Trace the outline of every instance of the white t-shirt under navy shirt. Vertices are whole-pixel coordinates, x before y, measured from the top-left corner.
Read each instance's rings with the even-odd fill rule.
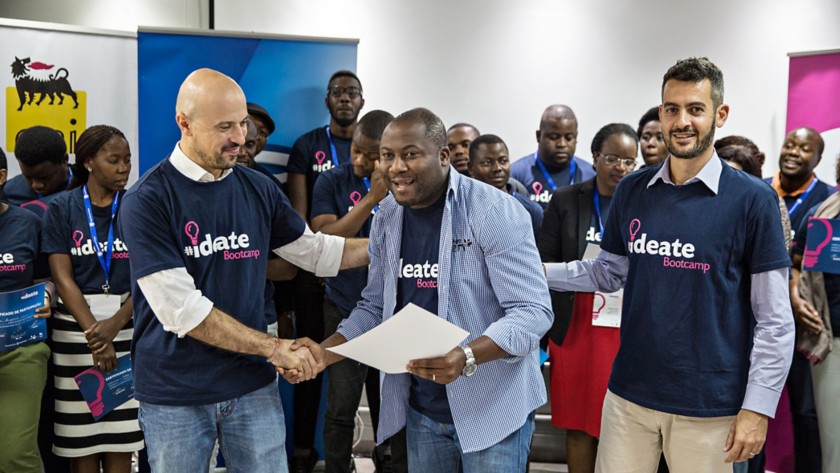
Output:
[[[336,215],[339,219],[347,215],[354,206],[366,195],[368,191],[363,179],[354,174],[352,164],[346,163],[336,168],[332,168],[319,176],[316,182],[313,197],[311,214],[312,218],[322,215]],[[367,267],[341,271],[337,276],[326,279],[325,295],[327,299],[336,304],[342,317],[346,318],[361,298],[361,293],[367,282],[368,271]],[[373,216],[372,213],[355,237],[367,238],[370,234],[370,229]]]
[[[397,299],[396,312],[411,303],[438,315],[438,277],[441,222],[446,201],[444,194],[437,202],[428,207],[416,209],[406,207],[404,211],[400,256],[400,269],[397,290]],[[453,421],[445,385],[412,375],[409,399],[410,406],[418,412],[437,422],[452,424]]]
[[[777,196],[767,185],[751,176],[722,165],[717,195],[701,181],[675,187],[659,180],[648,186],[660,167],[640,171],[623,178],[614,196],[601,246],[607,252],[629,258],[629,270],[624,295],[621,330],[621,346],[613,366],[609,389],[620,397],[645,407],[678,415],[709,417],[734,415],[740,410],[746,391],[755,320],[750,303],[751,275],[787,267],[789,263],[781,228]]]
[[[83,294],[100,294],[104,292],[102,287],[105,282],[105,274],[94,248],[88,221],[86,216],[82,194],[82,187],[67,192],[63,192],[51,201],[43,221],[42,240],[42,252],[49,254],[66,254],[71,258],[74,280]],[[113,294],[123,294],[130,292],[130,277],[129,252],[122,238],[120,230],[114,221],[114,234],[113,249],[110,269],[109,292]],[[104,258],[108,240],[108,234],[111,221],[111,205],[101,207],[91,206],[97,232],[97,238],[102,248]]]
[[[264,291],[267,259],[270,250],[295,241],[303,234],[305,226],[276,185],[260,173],[237,165],[225,179],[211,182],[194,181],[182,174],[167,159],[148,171],[125,195],[118,221],[131,254],[131,275],[135,325],[132,353],[136,399],[145,402],[168,405],[201,405],[237,398],[271,383],[276,377],[276,371],[264,358],[228,352],[188,337],[180,338],[175,334],[164,330],[137,284],[138,279],[169,269],[184,268],[194,280],[195,286],[220,309],[248,327],[261,331],[266,329]]]

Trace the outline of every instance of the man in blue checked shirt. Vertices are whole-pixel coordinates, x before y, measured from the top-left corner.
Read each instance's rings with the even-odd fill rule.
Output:
[[[400,115],[386,128],[381,139],[379,169],[391,193],[382,202],[373,223],[369,246],[371,260],[369,280],[359,304],[333,335],[322,344],[324,348],[339,345],[373,328],[412,302],[469,331],[465,344],[438,358],[410,361],[404,374],[384,376],[378,442],[385,440],[406,426],[409,471],[436,472],[481,472],[525,472],[534,422],[533,410],[546,402],[546,390],[538,363],[539,340],[551,326],[553,314],[528,214],[515,199],[487,185],[451,172],[445,127],[439,117],[425,109],[414,109]],[[337,354],[326,353],[327,365],[339,360]]]

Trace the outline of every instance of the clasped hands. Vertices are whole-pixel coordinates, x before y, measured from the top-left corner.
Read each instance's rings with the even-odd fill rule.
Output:
[[[326,368],[325,351],[320,345],[309,338],[304,337],[294,340],[274,338],[275,347],[268,361],[274,365],[278,373],[288,381],[293,384],[313,379]]]

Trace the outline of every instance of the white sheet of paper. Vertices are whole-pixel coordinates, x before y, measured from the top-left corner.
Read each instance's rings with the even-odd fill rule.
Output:
[[[103,320],[111,317],[118,311],[121,306],[123,298],[120,294],[111,294],[107,295],[101,294],[95,295],[84,295],[85,299],[88,304],[92,314],[97,321]]]
[[[355,360],[390,374],[405,373],[405,367],[410,360],[436,357],[444,355],[455,347],[470,334],[466,331],[428,311],[413,304],[409,304],[392,317],[368,332],[341,345],[327,349],[335,353]]]
[[[623,288],[613,293],[606,293],[596,292],[594,296],[592,312],[592,322],[593,326],[597,326],[619,328],[621,321],[621,314],[623,299]],[[601,251],[598,244],[589,243],[586,248],[583,259],[595,259]]]

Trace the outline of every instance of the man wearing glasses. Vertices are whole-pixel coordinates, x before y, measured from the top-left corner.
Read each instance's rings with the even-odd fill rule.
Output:
[[[350,149],[359,114],[364,105],[360,80],[352,71],[340,70],[331,75],[326,91],[325,104],[330,114],[329,124],[307,132],[296,140],[291,151],[287,167],[288,175],[288,196],[294,210],[309,224],[313,192],[317,178],[323,173],[340,165],[351,161]],[[312,381],[295,385],[294,408],[295,421],[294,432],[295,453],[291,462],[291,472],[311,472],[319,456],[313,447],[317,414],[320,404],[321,376]],[[296,317],[296,336],[301,337],[308,336],[317,341],[323,340],[325,327],[323,311],[324,297],[324,285],[321,279],[308,272],[300,271],[292,283],[295,298],[294,305]]]

